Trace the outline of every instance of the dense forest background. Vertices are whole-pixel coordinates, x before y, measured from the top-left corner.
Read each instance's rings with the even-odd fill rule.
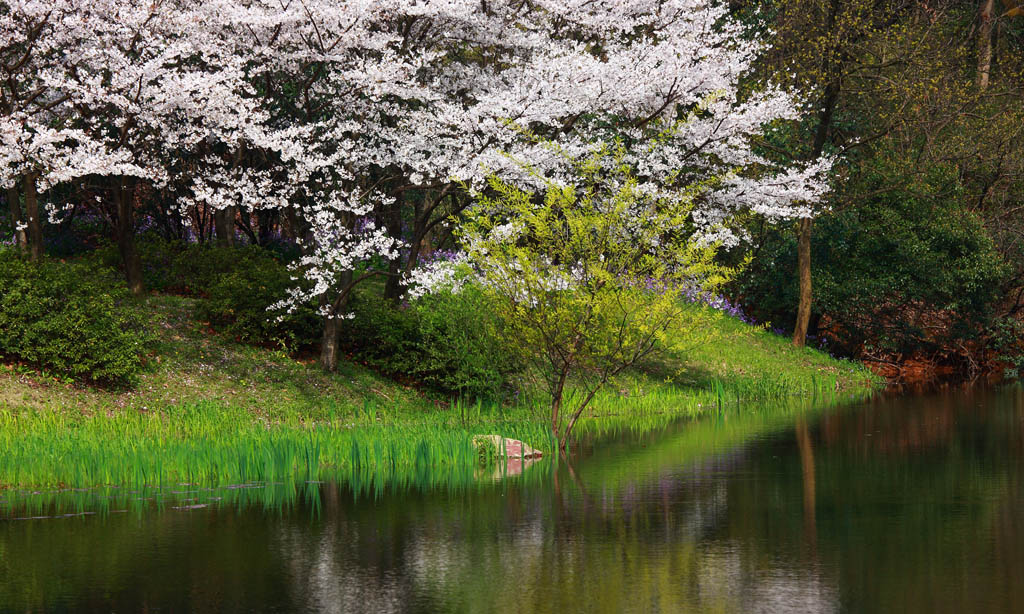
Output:
[[[775,44],[761,66],[762,75],[814,93],[804,128],[764,147],[783,156],[808,156],[823,152],[840,156],[833,187],[817,219],[794,229],[751,223],[755,261],[732,290],[752,316],[791,332],[806,317],[808,333],[837,352],[895,368],[914,360],[927,369],[943,366],[973,373],[991,366],[991,361],[1017,361],[1024,282],[1022,182],[1022,60],[1023,10],[1011,2],[827,0],[734,3],[749,23],[775,33]],[[807,314],[800,314],[800,269],[809,269],[813,285],[813,302]]]

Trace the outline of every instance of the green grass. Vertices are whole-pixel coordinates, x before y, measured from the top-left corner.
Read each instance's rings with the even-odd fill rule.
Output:
[[[343,362],[335,375],[321,372],[312,357],[296,358],[279,351],[242,345],[214,333],[191,317],[192,299],[151,295],[139,304],[159,337],[147,371],[135,390],[104,390],[79,386],[13,365],[0,369],[0,485],[10,488],[164,488],[178,484],[225,485],[286,483],[339,478],[366,492],[405,485],[458,484],[473,480],[481,463],[471,441],[473,434],[494,433],[522,440],[549,453],[554,449],[542,400],[530,394],[517,406],[479,403],[457,403],[387,380],[352,362]],[[723,316],[717,323],[717,341],[684,355],[670,355],[625,375],[597,395],[590,412],[577,426],[576,437],[591,440],[626,430],[642,433],[661,429],[683,417],[719,413],[729,408],[755,412],[794,396],[822,403],[865,392],[879,383],[862,366],[833,359],[812,349],[793,349],[786,340]]]
[[[140,413],[123,412],[112,417],[96,416],[73,421],[62,414],[39,412],[0,412],[0,447],[7,452],[0,457],[0,474],[12,484],[75,487],[114,485],[136,488],[164,487],[178,483],[213,485],[317,480],[328,474],[343,474],[348,482],[364,477],[367,484],[386,483],[392,478],[424,480],[418,471],[474,468],[477,452],[471,441],[471,429],[452,428],[440,421],[384,426],[365,421],[358,425],[333,419],[312,424],[298,416],[282,417],[273,425],[252,419],[245,411],[207,402],[179,407],[173,416],[162,412]],[[522,437],[543,437],[544,432],[527,424],[508,423],[504,429]]]

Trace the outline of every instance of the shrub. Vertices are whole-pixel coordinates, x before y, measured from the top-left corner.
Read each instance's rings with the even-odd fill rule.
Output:
[[[0,250],[0,353],[73,378],[118,385],[131,384],[143,367],[143,353],[150,338],[139,315],[130,308],[130,295],[121,281],[104,268],[82,264],[69,264],[46,260],[38,264],[28,263],[11,250]]]
[[[146,233],[138,238],[136,245],[142,265],[142,271],[144,283],[147,289],[161,292],[180,292],[185,280],[184,273],[179,267],[175,267],[175,262],[191,246],[183,241],[166,239],[155,233]],[[117,264],[121,263],[119,254]]]
[[[1004,364],[1004,374],[1008,377],[1020,377],[1024,370],[1024,324],[1011,316],[996,319],[988,331],[987,348],[991,360]]]
[[[192,244],[176,256],[172,263],[171,268],[177,283],[174,289],[184,294],[200,296],[207,295],[210,290],[223,276],[253,265],[263,263],[257,247],[224,247],[207,244]]]
[[[254,246],[224,247],[208,244],[191,244],[184,241],[166,239],[153,232],[147,232],[136,237],[136,247],[142,264],[144,283],[147,290],[194,296],[205,296],[209,291],[223,276],[244,268],[263,265],[276,260],[270,252]],[[117,246],[107,241],[88,259],[113,269],[122,270],[123,264]]]
[[[244,342],[260,344],[271,344],[290,350],[313,343],[318,340],[322,322],[311,304],[291,314],[269,312],[268,307],[282,299],[296,282],[292,280],[287,267],[266,253],[260,255],[254,252],[245,255],[243,266],[236,266],[224,273],[216,276],[205,291],[207,298],[197,304],[197,315],[209,321],[215,328]]]
[[[455,393],[461,396],[495,398],[512,375],[521,370],[516,355],[500,341],[497,328],[499,324],[495,315],[488,307],[479,291],[469,285],[458,294],[441,293],[423,297],[417,301],[415,308],[418,315],[419,332],[417,348],[419,357],[418,367],[423,381],[435,388]]]
[[[75,215],[61,224],[53,225],[48,224],[47,216],[42,217],[44,226],[43,233],[47,254],[55,258],[68,258],[80,256],[92,252],[109,244],[108,238],[109,230],[105,221],[97,215]]]
[[[419,341],[419,324],[417,312],[409,307],[397,308],[377,294],[375,286],[364,286],[354,293],[347,307],[353,318],[342,323],[342,343],[345,348],[366,364],[377,370],[390,375],[407,376],[414,379],[418,377],[419,371],[417,348]]]
[[[197,316],[209,321],[216,329],[247,343],[270,344],[291,350],[317,341],[322,323],[312,306],[298,310],[295,314],[268,313],[268,307],[285,297],[288,289],[295,284],[281,255],[287,252],[283,249],[275,251],[255,246],[225,247],[207,244],[200,245],[165,239],[154,233],[145,233],[138,238],[137,247],[143,267],[146,289],[198,297]],[[121,262],[116,246],[107,245],[96,252],[92,259],[110,268],[120,268]]]
[[[182,292],[185,281],[180,267],[175,266],[176,260],[191,247],[183,241],[165,239],[153,231],[137,236],[136,247],[141,262],[144,286],[148,290],[163,292]],[[89,259],[100,263],[110,268],[123,272],[123,262],[117,246],[108,241],[103,243]]]
[[[455,295],[435,295],[422,298],[407,306],[396,308],[368,288],[355,295],[349,306],[354,318],[346,322],[343,331],[343,342],[346,348],[369,366],[388,375],[408,378],[448,394],[471,398],[496,398],[508,387],[510,380],[521,368],[519,361],[501,342],[496,332],[497,323],[493,314],[487,309],[479,292],[470,287]]]

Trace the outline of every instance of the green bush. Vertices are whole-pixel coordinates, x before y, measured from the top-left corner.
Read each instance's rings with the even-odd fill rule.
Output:
[[[183,270],[175,265],[176,261],[188,250],[189,245],[181,241],[166,239],[154,233],[148,233],[139,237],[136,245],[142,265],[143,278],[146,289],[162,292],[180,292],[185,282],[186,277]]]
[[[43,233],[47,255],[60,259],[77,257],[92,253],[109,244],[109,229],[106,222],[100,217],[93,215],[77,215],[59,224],[53,225],[49,224],[47,216],[43,216]],[[55,188],[50,195],[55,197],[59,188]]]
[[[186,281],[182,267],[176,266],[177,259],[191,247],[185,242],[165,239],[154,231],[137,236],[136,241],[136,249],[141,260],[144,286],[147,290],[162,292],[183,292]],[[123,262],[117,245],[107,241],[86,259],[93,261],[97,261],[108,267],[123,272]]]
[[[479,291],[470,286],[458,294],[440,294],[423,297],[415,305],[419,323],[418,350],[420,376],[427,385],[463,396],[493,398],[497,397],[512,375],[522,370],[515,353],[503,345],[497,333],[498,322]]]
[[[192,244],[175,257],[170,267],[177,281],[175,290],[184,294],[199,296],[206,296],[212,287],[218,283],[222,277],[250,266],[265,264],[269,261],[277,262],[267,254],[262,254],[260,248],[248,246],[238,247],[224,247],[208,244]]]
[[[305,306],[290,314],[279,312],[269,312],[268,307],[286,297],[288,289],[296,284],[286,266],[265,253],[248,252],[242,260],[243,265],[235,266],[215,277],[205,291],[206,298],[197,304],[197,315],[209,321],[215,328],[244,342],[259,344],[271,344],[290,350],[311,344],[318,340],[322,321],[311,305]]]
[[[136,246],[142,265],[144,283],[146,290],[194,296],[205,296],[209,291],[223,276],[248,267],[266,265],[269,261],[276,265],[278,260],[269,251],[253,246],[223,247],[211,244],[191,244],[183,241],[166,239],[155,233],[150,232],[137,236]],[[123,264],[117,246],[108,241],[87,259],[121,271]]]
[[[425,297],[403,307],[394,307],[368,287],[355,295],[349,306],[354,318],[345,322],[343,330],[343,344],[355,357],[383,373],[421,383],[441,392],[468,398],[497,398],[508,388],[512,377],[521,370],[518,360],[498,339],[495,318],[485,305],[482,295],[474,289],[467,289],[456,295],[436,295]]]
[[[27,262],[11,250],[0,250],[0,355],[15,358],[69,377],[117,385],[131,384],[143,367],[143,353],[150,338],[139,315],[130,308],[130,296],[123,283],[107,269],[83,264],[69,264],[46,260],[37,264]]]
[[[359,360],[379,371],[394,376],[404,376],[415,380],[419,373],[419,358],[416,350],[419,340],[419,323],[416,311],[407,307],[397,308],[381,297],[376,286],[366,285],[355,291],[346,308],[352,315],[351,319],[342,322],[342,345]]]
[[[986,348],[989,353],[989,358],[1004,365],[1005,375],[1019,378],[1024,371],[1024,324],[1011,316],[996,319],[988,331]]]
[[[218,281],[221,275],[231,272],[241,265],[235,261],[252,248],[226,248],[209,245],[190,244],[182,241],[168,240],[154,233],[148,233],[137,236],[136,245],[142,266],[144,283],[146,290],[194,296],[204,296],[211,286]],[[95,252],[92,258],[113,269],[123,270],[123,261],[116,245],[108,242]]]
[[[254,246],[223,247],[209,244],[200,245],[164,239],[152,232],[138,237],[137,246],[142,263],[145,286],[149,290],[199,297],[197,316],[208,321],[218,330],[247,343],[268,344],[292,350],[319,340],[321,321],[312,306],[303,307],[293,314],[271,313],[266,308],[287,296],[287,290],[295,284],[285,262],[280,257],[283,252]],[[120,269],[121,261],[116,246],[107,245],[96,252],[91,259],[111,268]]]

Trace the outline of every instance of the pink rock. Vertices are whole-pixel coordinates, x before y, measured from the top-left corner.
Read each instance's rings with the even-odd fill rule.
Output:
[[[478,435],[473,437],[473,445],[479,446],[487,442],[493,445],[500,455],[504,445],[505,456],[509,458],[538,458],[542,456],[541,452],[525,444],[521,441],[509,438],[504,438],[498,435]]]

